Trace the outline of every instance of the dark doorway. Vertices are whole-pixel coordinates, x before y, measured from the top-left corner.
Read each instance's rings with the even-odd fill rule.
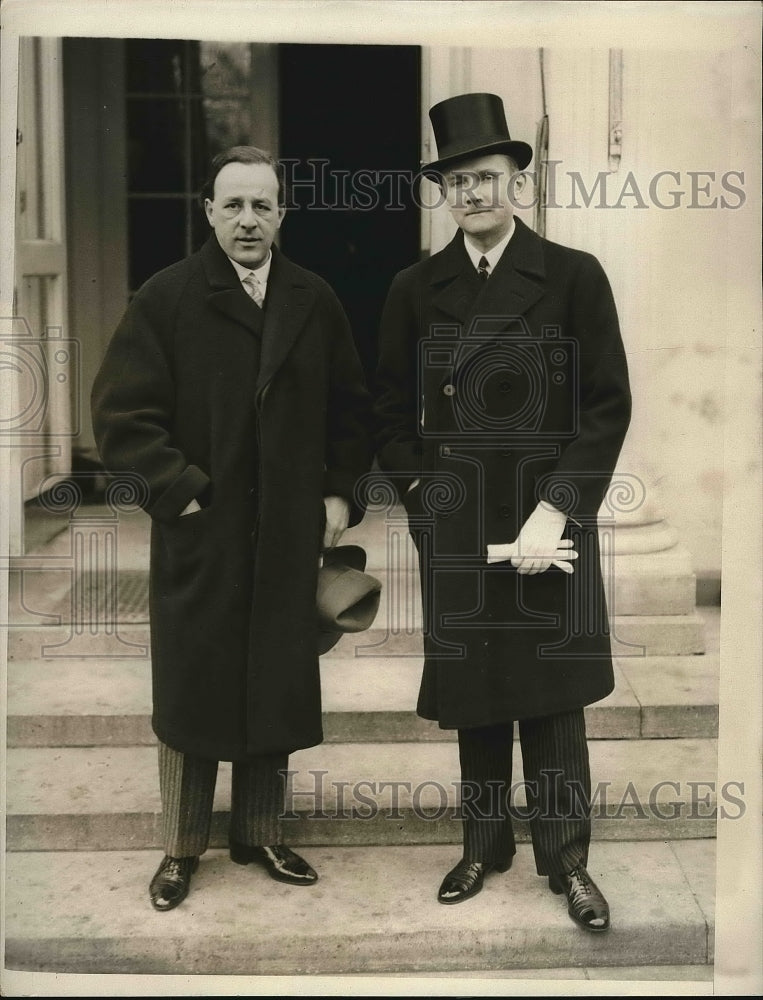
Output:
[[[379,316],[393,275],[419,258],[420,218],[410,181],[418,170],[420,154],[420,48],[416,46],[314,45],[288,44],[279,47],[280,106],[280,157],[294,182],[279,243],[288,257],[323,276],[334,288],[348,315],[366,373],[371,378],[375,366]]]

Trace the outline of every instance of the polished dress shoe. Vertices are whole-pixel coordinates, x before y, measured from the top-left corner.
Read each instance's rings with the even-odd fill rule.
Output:
[[[549,876],[549,887],[555,894],[564,894],[567,898],[569,916],[582,927],[593,932],[603,932],[609,928],[609,908],[606,900],[582,863],[568,873],[560,873]]]
[[[483,887],[484,876],[492,871],[505,872],[511,867],[512,859],[504,862],[471,862],[463,858],[445,877],[438,892],[438,902],[445,904],[453,904],[461,902],[477,894]]]
[[[189,892],[192,874],[198,869],[199,858],[195,856],[177,858],[166,855],[152,878],[149,889],[151,902],[156,910],[165,911],[175,908],[185,899]]]
[[[237,864],[246,865],[252,862],[261,864],[273,879],[295,885],[311,885],[317,881],[318,875],[310,865],[300,856],[284,845],[264,846],[249,846],[230,841],[230,857]]]

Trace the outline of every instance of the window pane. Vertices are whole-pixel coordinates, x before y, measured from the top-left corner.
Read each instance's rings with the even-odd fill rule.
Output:
[[[201,89],[204,95],[209,97],[232,96],[247,96],[250,88],[251,58],[252,47],[247,44],[236,43],[200,42]]]
[[[253,134],[251,107],[249,101],[230,99],[205,99],[203,103],[210,153],[211,157],[229,146],[244,144],[256,144]]]
[[[126,43],[127,89],[128,93],[150,93],[172,95],[180,95],[183,91],[184,59],[185,42],[181,40],[149,39],[128,39]]]
[[[189,145],[190,166],[189,173],[190,190],[186,194],[194,194],[199,191],[206,178],[208,172],[210,159],[217,150],[211,151],[208,140],[208,132],[204,102],[200,99],[192,99],[189,103],[190,126]]]
[[[128,191],[133,192],[183,192],[185,185],[184,156],[185,134],[185,108],[183,100],[128,99],[127,116],[128,163]]]
[[[142,199],[130,198],[128,206],[129,278],[131,292],[137,290],[152,274],[185,256],[185,199]]]

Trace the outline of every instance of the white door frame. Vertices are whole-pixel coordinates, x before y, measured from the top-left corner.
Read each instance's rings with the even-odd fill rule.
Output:
[[[71,438],[77,427],[79,356],[78,343],[68,338],[65,214],[62,55],[60,38],[26,38],[19,39],[15,248],[16,258],[14,290],[12,345],[4,349],[3,374],[11,384],[12,403],[9,415],[4,420],[4,441],[10,445],[10,472],[7,495],[10,518],[10,555],[23,555],[24,503],[50,488],[71,472]]]

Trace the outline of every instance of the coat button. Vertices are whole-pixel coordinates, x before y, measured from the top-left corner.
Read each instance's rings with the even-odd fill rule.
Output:
[[[502,393],[507,393],[511,391],[511,383],[505,380],[499,383],[499,391]]]
[[[511,509],[509,505],[501,505],[499,509],[500,516],[503,518],[509,518],[511,514]]]
[[[500,453],[501,457],[510,457],[512,453],[510,449],[508,448],[502,448],[501,450],[500,448]]]
[[[449,457],[451,454],[451,449],[448,445],[444,445],[440,447],[440,455],[443,457]]]
[[[447,396],[453,396],[456,392],[456,387],[452,384],[446,384],[443,389],[444,394]]]

